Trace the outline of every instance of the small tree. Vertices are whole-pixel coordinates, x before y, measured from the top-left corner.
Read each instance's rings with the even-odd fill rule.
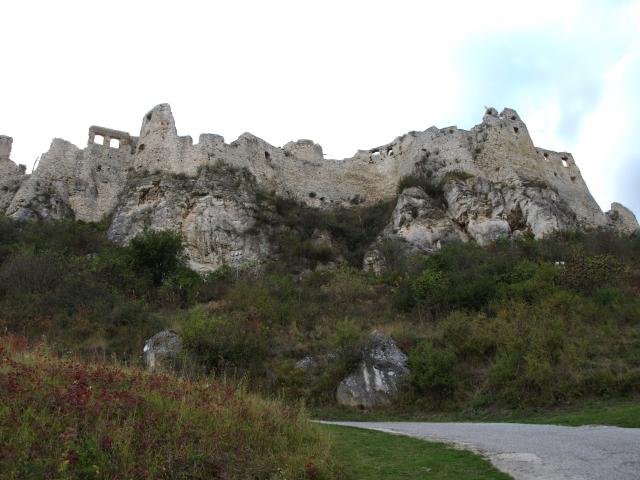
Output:
[[[431,340],[423,340],[410,352],[409,359],[409,364],[411,372],[410,381],[415,391],[420,394],[430,394],[434,395],[441,400],[453,393],[455,389],[456,381],[454,373],[457,359],[455,354],[451,348],[436,347]]]
[[[179,233],[171,231],[161,231],[145,230],[143,233],[135,237],[131,242],[129,246],[134,269],[139,273],[149,275],[154,286],[160,286],[167,277],[177,271],[185,262],[183,253],[184,249],[181,236]]]

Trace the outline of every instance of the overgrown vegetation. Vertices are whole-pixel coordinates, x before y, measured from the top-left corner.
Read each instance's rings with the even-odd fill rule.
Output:
[[[58,358],[42,346],[29,351],[21,338],[0,336],[0,469],[3,479],[33,479],[56,478],[89,480],[106,478],[147,479],[167,478],[176,479],[338,479],[339,472],[329,439],[298,410],[258,398],[236,387],[210,379],[199,382],[96,362],[89,364],[70,358]]]
[[[166,313],[217,297],[227,288],[229,272],[224,270],[203,278],[188,268],[182,262],[181,238],[170,232],[146,232],[133,240],[130,247],[121,248],[108,241],[105,234],[106,224],[91,224],[70,221],[34,222],[14,222],[0,215],[0,329],[34,338],[45,336],[62,350],[129,358],[137,356],[141,344],[167,322]]]
[[[444,185],[451,180],[465,180],[473,176],[463,171],[451,171],[444,174],[440,179],[436,180],[433,176],[433,172],[430,169],[425,171],[419,171],[401,178],[397,187],[397,192],[400,193],[408,188],[414,187],[418,187],[425,191],[431,198],[442,200]]]
[[[278,247],[278,254],[282,267],[289,271],[298,271],[305,268],[314,268],[317,264],[344,259],[350,266],[361,268],[365,251],[384,228],[394,207],[393,200],[383,201],[370,206],[339,207],[327,210],[310,207],[291,198],[285,198],[266,192],[258,192],[257,199],[261,207],[259,223],[277,226],[273,240]],[[329,233],[330,241],[321,238],[323,233]]]
[[[139,361],[143,342],[159,329],[170,326],[183,335],[190,367],[202,373],[244,376],[253,389],[281,393],[289,402],[303,399],[312,406],[332,405],[337,384],[355,366],[363,337],[376,328],[392,336],[409,356],[412,372],[399,403],[416,409],[480,411],[498,406],[508,408],[550,407],[594,399],[632,398],[640,393],[640,240],[606,233],[560,234],[538,241],[527,239],[480,248],[472,244],[449,245],[431,257],[411,256],[389,244],[390,269],[379,277],[361,271],[360,265],[313,271],[306,255],[283,251],[283,262],[265,265],[260,274],[234,276],[227,267],[202,277],[180,263],[179,239],[167,233],[144,233],[137,247],[117,247],[106,240],[102,226],[70,222],[16,223],[0,218],[0,325],[3,330],[39,339],[44,334],[58,350],[110,356]],[[360,251],[373,235],[383,207],[324,214],[283,200],[276,213],[302,239],[310,240],[317,228],[327,228],[348,247]],[[160,274],[143,258],[166,255],[177,260],[161,261]],[[296,368],[296,361],[311,356],[308,369]]]

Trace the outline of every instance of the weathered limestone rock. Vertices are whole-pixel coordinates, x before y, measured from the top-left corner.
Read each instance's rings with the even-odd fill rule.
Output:
[[[636,218],[633,212],[619,203],[615,202],[611,204],[611,209],[606,214],[608,222],[608,226],[614,230],[626,234],[634,234],[640,232],[640,227]]]
[[[182,341],[179,335],[175,332],[171,330],[163,330],[155,335],[145,342],[143,353],[144,362],[147,368],[152,371],[171,371],[176,365],[182,350]]]
[[[499,219],[507,222],[509,229],[503,224],[493,222],[490,230],[500,229],[506,235],[515,230],[526,230],[538,238],[557,230],[578,228],[579,224],[570,208],[559,196],[556,191],[541,184],[516,184],[510,185],[495,183],[480,177],[473,177],[465,180],[450,180],[444,186],[444,192],[449,214],[458,224],[468,228],[471,223],[473,232],[469,232],[474,238],[489,227],[479,229],[478,224],[487,219]]]
[[[501,239],[508,238],[511,232],[508,222],[500,219],[480,219],[470,221],[467,227],[467,230],[471,237],[475,239],[480,246],[486,246]]]
[[[429,197],[421,187],[406,188],[398,197],[396,205],[392,215],[391,222],[383,235],[389,238],[401,239],[413,249],[423,253],[431,253],[437,251],[446,243],[461,241],[468,239],[457,225],[446,214],[445,207],[437,200]]]
[[[393,340],[384,336],[378,332],[374,332],[367,341],[363,349],[361,362],[357,370],[342,381],[338,387],[336,397],[339,404],[353,407],[368,408],[390,404],[400,391],[400,385],[402,381],[409,373],[407,365],[408,358],[397,346]]]
[[[191,177],[161,174],[146,176],[132,176],[127,186],[129,194],[115,212],[108,234],[116,243],[124,244],[146,229],[179,231],[182,235],[190,265],[196,271],[212,270],[223,265],[241,266],[267,258],[271,247],[268,241],[268,228],[257,221],[259,207],[255,202],[252,177],[243,171],[219,165],[211,168],[202,167],[197,177]]]
[[[8,206],[23,182],[27,178],[25,165],[17,165],[10,160],[13,139],[11,137],[0,135],[0,211],[5,211]]]

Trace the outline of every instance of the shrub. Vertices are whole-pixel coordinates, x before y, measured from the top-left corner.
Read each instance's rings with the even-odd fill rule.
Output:
[[[561,282],[565,285],[575,290],[588,293],[603,286],[610,286],[618,284],[624,279],[624,271],[622,263],[611,255],[599,255],[581,256],[568,263],[562,272],[561,278]]]
[[[430,340],[421,340],[409,354],[410,382],[413,388],[418,394],[425,395],[430,395],[441,401],[454,392],[456,384],[455,374],[456,358],[455,354],[451,349],[444,347],[438,347]]]
[[[284,232],[280,229],[274,232],[275,236],[272,240],[279,246],[278,253],[289,266],[301,265],[303,269],[309,266],[305,264],[305,260],[311,260],[311,267],[315,262],[333,259],[337,253],[342,254],[350,265],[361,268],[364,253],[388,222],[395,203],[393,199],[366,206],[340,207],[328,210],[310,207],[291,198],[284,198],[267,192],[257,192],[256,197],[262,204],[259,222],[272,226],[285,226],[289,230]],[[315,231],[328,231],[340,251],[331,251],[326,248],[315,248],[309,241]],[[272,209],[273,215],[268,214]]]
[[[154,286],[160,286],[167,276],[175,272],[184,263],[182,238],[179,233],[168,231],[161,231],[145,230],[145,232],[132,239],[129,246],[133,263],[133,267],[141,274],[149,275],[152,281]]]
[[[342,320],[337,323],[333,343],[334,351],[340,363],[340,367],[345,373],[349,372],[355,368],[360,360],[365,335],[360,326],[352,320]]]
[[[187,313],[182,323],[181,330],[185,350],[190,359],[203,366],[206,371],[214,371],[218,372],[251,371],[255,373],[262,370],[263,363],[268,353],[268,338],[266,329],[259,320],[251,319],[244,320],[219,316],[210,315],[201,307],[195,307]]]
[[[35,254],[27,253],[13,256],[4,262],[0,268],[0,292],[9,295],[32,294],[46,292],[56,289],[64,280],[68,272],[61,258],[55,255],[47,254]]]

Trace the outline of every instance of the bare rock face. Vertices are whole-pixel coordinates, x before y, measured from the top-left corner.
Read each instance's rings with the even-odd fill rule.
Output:
[[[636,234],[640,229],[638,222],[633,212],[619,203],[615,202],[611,204],[611,209],[606,214],[610,228],[616,231],[627,234]]]
[[[384,235],[393,238],[401,239],[413,249],[423,253],[431,253],[440,249],[443,244],[464,240],[468,238],[446,213],[445,206],[427,195],[421,187],[412,187],[404,190],[398,197],[396,205],[392,215],[391,222]]]
[[[584,225],[579,222],[568,204],[562,200],[555,190],[542,183],[529,185],[518,182],[510,185],[490,181],[485,178],[465,175],[460,172],[448,172],[442,180],[441,198],[432,198],[419,187],[408,188],[398,195],[396,205],[389,223],[364,257],[364,270],[379,273],[388,268],[380,245],[386,240],[397,240],[409,251],[429,254],[438,250],[448,243],[473,240],[483,247],[497,241],[527,234],[540,238],[555,231],[577,229]]]
[[[212,270],[225,264],[233,265],[237,262],[243,265],[263,259],[269,255],[268,228],[257,221],[259,207],[255,200],[253,178],[244,171],[220,165],[214,168],[201,167],[197,178],[162,174],[131,177],[127,187],[128,194],[116,211],[107,235],[117,243],[124,244],[146,229],[179,231],[183,237],[190,266],[197,271]]]
[[[398,242],[405,250],[416,253],[430,254],[435,252],[448,243],[463,241],[470,239],[461,227],[447,215],[446,206],[439,200],[431,197],[420,187],[411,187],[403,190],[399,195],[389,223],[378,238],[365,254],[363,261],[363,270],[379,274],[389,267],[383,251],[383,243],[388,240]]]
[[[554,231],[579,228],[580,224],[568,205],[564,202],[555,190],[541,183],[535,184],[517,183],[510,185],[492,182],[480,177],[474,177],[463,180],[450,180],[443,186],[449,215],[460,225],[467,229],[472,237],[482,245],[509,235],[516,230],[525,231],[532,234],[536,239]]]
[[[145,342],[143,353],[144,362],[147,368],[152,371],[170,371],[175,368],[182,350],[182,342],[180,336],[175,332],[171,330],[163,330],[155,335]]]
[[[384,336],[378,332],[374,332],[367,341],[363,349],[361,362],[356,371],[343,380],[338,387],[336,397],[339,404],[359,408],[370,408],[390,404],[400,391],[400,385],[402,381],[409,373],[407,365],[408,358],[397,346],[393,340]]]
[[[23,165],[17,165],[10,160],[13,138],[0,135],[0,211],[5,211],[8,206],[23,182],[28,177],[25,174],[27,168]]]

